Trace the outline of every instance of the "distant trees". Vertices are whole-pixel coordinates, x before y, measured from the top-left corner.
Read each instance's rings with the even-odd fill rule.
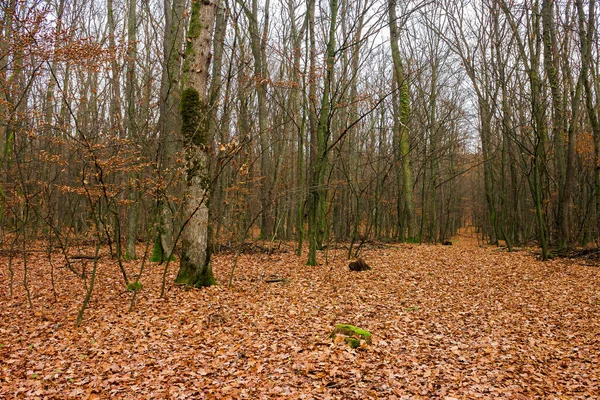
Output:
[[[336,242],[347,242],[348,256],[357,255],[368,239],[441,243],[463,226],[475,226],[484,241],[509,247],[538,242],[546,259],[553,249],[598,242],[600,235],[600,129],[597,1],[496,0],[421,2],[258,0],[193,1],[187,11],[183,1],[94,0],[76,3],[56,0],[42,4],[30,1],[7,1],[0,6],[0,222],[2,245],[9,247],[42,234],[61,245],[65,255],[94,232],[118,262],[138,256],[137,241],[154,240],[153,260],[164,261],[172,252],[181,259],[180,282],[200,286],[211,283],[209,251],[251,239],[296,240],[298,255],[306,254],[309,266],[319,263],[319,251]]]

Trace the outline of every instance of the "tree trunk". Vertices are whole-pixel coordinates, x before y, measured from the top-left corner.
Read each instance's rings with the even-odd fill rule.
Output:
[[[528,178],[535,210],[538,232],[538,236],[542,250],[542,259],[547,261],[549,256],[548,239],[548,230],[545,206],[544,180],[547,166],[546,161],[546,148],[548,137],[543,99],[543,86],[539,75],[540,61],[540,50],[542,46],[542,35],[540,31],[540,13],[537,2],[532,12],[532,21],[528,23],[527,46],[521,37],[521,33],[505,0],[500,0],[500,6],[509,23],[517,44],[521,59],[526,70],[531,92],[531,117],[533,121],[533,136],[532,140],[533,146],[530,163],[533,177]]]
[[[173,177],[174,158],[180,143],[178,138],[181,127],[181,118],[179,112],[179,108],[181,96],[181,59],[180,54],[183,41],[185,0],[172,0],[171,4],[165,3],[165,24],[163,50],[164,51],[160,93],[160,113],[158,122],[160,133],[160,153],[159,176],[161,180],[158,186],[158,238],[155,242],[152,261],[157,262],[163,262],[173,250],[173,237],[174,231],[173,208],[168,199],[169,185]]]
[[[10,166],[12,157],[12,148],[14,140],[14,134],[11,130],[10,120],[12,119],[10,107],[9,79],[7,75],[8,56],[0,57],[0,84],[8,89],[0,90],[0,118],[7,122],[0,124],[0,138],[2,147],[2,156],[0,159],[0,173],[4,173],[5,167]],[[4,37],[0,41],[0,50],[4,56],[9,54],[13,32],[13,19],[16,9],[16,0],[11,0],[4,12],[3,24],[1,32]],[[10,178],[10,173],[5,177],[0,175],[0,233],[4,233],[6,201],[5,184]]]
[[[137,140],[136,99],[136,82],[135,67],[137,56],[137,47],[136,43],[137,29],[137,19],[136,0],[128,0],[128,7],[129,5],[127,31],[128,35],[128,51],[127,60],[126,83],[127,121],[128,138],[133,143]],[[128,216],[127,242],[126,249],[126,259],[132,260],[137,258],[136,255],[135,245],[137,240],[138,226],[138,198],[137,189],[135,183],[138,178],[137,173],[133,173],[129,176],[130,180]]]
[[[324,210],[325,200],[327,193],[325,186],[325,173],[328,166],[328,141],[330,134],[330,116],[332,108],[330,96],[331,84],[333,77],[335,58],[335,45],[336,47],[335,35],[337,22],[338,4],[338,0],[329,0],[331,14],[326,55],[326,60],[323,95],[322,94],[321,105],[316,134],[317,142],[317,146],[315,150],[315,162],[314,167],[311,172],[311,181],[309,190],[308,209],[308,222],[309,252],[307,265],[317,265],[316,252],[318,248],[320,236],[322,240],[325,215]]]
[[[113,57],[111,61],[111,75],[110,86],[111,94],[109,110],[110,116],[111,129],[117,131],[120,137],[122,135],[121,122],[121,109],[120,105],[121,97],[120,90],[119,65],[117,57]],[[113,0],[107,0],[107,13],[109,34],[108,38],[109,42],[109,47],[112,49],[116,49],[116,28],[115,24]]]
[[[390,34],[390,41],[394,70],[394,76],[398,85],[399,97],[398,113],[394,116],[397,120],[397,130],[399,149],[399,163],[402,173],[403,182],[402,187],[402,196],[404,203],[406,215],[407,237],[408,241],[415,241],[416,237],[416,225],[413,194],[413,182],[412,173],[410,165],[409,130],[410,112],[410,93],[409,89],[408,78],[405,73],[398,44],[399,36],[399,31],[397,23],[396,10],[397,0],[388,0],[388,11]]]
[[[211,51],[211,31],[215,20],[216,5],[209,0],[194,0],[192,4],[190,23],[188,31],[183,72],[183,89],[181,103],[182,132],[186,157],[186,190],[184,210],[187,219],[182,235],[182,253],[179,272],[175,282],[196,287],[210,286],[216,283],[213,274],[210,260],[209,233],[209,209],[208,204],[211,186],[208,159],[208,119],[210,114],[207,95],[207,89]]]
[[[559,61],[557,53],[556,32],[554,20],[554,0],[543,0],[542,9],[542,19],[544,50],[544,66],[549,83],[552,102],[553,115],[552,119],[553,137],[561,149],[566,130],[559,73]],[[570,245],[569,212],[574,181],[574,158],[575,130],[569,129],[568,147],[566,164],[562,172],[562,151],[556,151],[559,189],[559,201],[557,213],[558,235],[558,243],[560,248]]]
[[[252,0],[251,10],[247,7],[243,1],[237,0],[245,11],[249,24],[250,44],[254,62],[254,75],[258,106],[259,143],[260,159],[260,172],[262,176],[261,187],[261,222],[260,226],[262,239],[272,239],[274,224],[273,189],[270,140],[267,125],[267,88],[270,79],[266,63],[266,48],[269,24],[269,0],[267,0],[264,7],[265,13],[262,32],[259,31],[259,9],[257,0]]]
[[[304,238],[304,203],[305,197],[304,184],[304,141],[306,129],[306,114],[300,116],[300,103],[299,96],[302,87],[299,74],[300,70],[302,39],[308,23],[309,12],[306,14],[305,21],[301,29],[297,29],[296,22],[295,8],[292,0],[288,0],[288,9],[291,25],[291,40],[293,56],[293,64],[291,70],[291,75],[292,81],[295,87],[292,89],[290,102],[291,108],[291,115],[293,126],[297,131],[297,163],[296,167],[297,171],[296,184],[296,221],[297,255],[301,257]],[[306,102],[304,101],[305,110],[306,110]],[[303,96],[304,100],[307,98]]]
[[[224,44],[227,28],[227,17],[221,0],[218,0],[215,21],[215,29],[213,43],[212,71],[209,92],[209,104],[210,116],[208,122],[208,142],[215,145],[217,140],[222,143],[225,139],[218,135],[219,130],[217,122],[218,120],[218,106],[222,84],[222,75],[221,71],[223,63]],[[222,219],[222,213],[218,210],[223,210],[222,203],[223,175],[220,167],[219,158],[215,158],[210,165],[212,186],[211,190],[215,202],[211,202],[211,208],[210,212],[215,218],[219,224]],[[210,242],[216,245],[217,235],[219,230],[218,227],[212,231]]]
[[[582,67],[581,74],[586,95],[586,107],[591,127],[594,140],[594,158],[596,162],[594,172],[595,205],[596,219],[596,226],[600,228],[600,123],[594,103],[594,95],[588,74],[590,71],[592,74],[592,82],[597,79],[591,66],[592,58],[592,47],[594,35],[595,11],[595,0],[590,0],[587,24],[582,0],[576,0],[575,3],[578,13],[579,25],[579,32],[582,57]]]

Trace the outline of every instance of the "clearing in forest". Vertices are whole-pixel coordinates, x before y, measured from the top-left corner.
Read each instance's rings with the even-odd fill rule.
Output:
[[[372,266],[372,271],[350,272],[343,248],[320,254],[321,266],[308,267],[292,252],[240,255],[232,288],[227,287],[234,254],[214,255],[214,270],[219,286],[193,291],[172,285],[178,265],[170,266],[166,299],[159,298],[162,268],[152,263],[141,278],[143,286],[134,309],[128,313],[131,293],[126,291],[117,264],[103,252],[93,296],[81,327],[75,329],[75,319],[85,293],[85,283],[61,266],[56,255],[52,286],[50,267],[43,252],[30,252],[28,278],[34,309],[28,308],[19,256],[14,258],[14,295],[10,299],[7,257],[2,254],[0,274],[0,398],[151,398],[155,399],[248,398],[339,398],[344,399],[481,398],[600,398],[600,280],[598,267],[581,265],[569,260],[538,261],[529,251],[509,253],[493,247],[482,248],[465,238],[458,238],[452,246],[384,245],[366,249],[361,256]],[[344,322],[371,331],[372,343],[352,350],[344,341],[328,338],[333,327]],[[139,262],[126,263],[129,274],[137,273]]]

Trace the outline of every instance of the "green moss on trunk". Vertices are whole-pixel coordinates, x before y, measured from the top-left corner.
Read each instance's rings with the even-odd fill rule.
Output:
[[[162,263],[166,261],[166,255],[163,248],[161,240],[160,234],[156,236],[154,242],[152,253],[150,257],[150,262],[155,262]],[[170,261],[175,261],[175,256],[171,254],[171,258]]]
[[[184,285],[197,288],[207,287],[212,286],[217,284],[212,272],[208,272],[194,273],[190,274],[184,273],[183,274],[181,269],[175,282]]]
[[[183,254],[181,261],[180,269],[176,279],[176,283],[198,288],[212,286],[217,284],[213,274],[210,262],[210,256],[208,256],[205,265],[199,268],[194,265]]]
[[[202,0],[192,0],[182,77],[183,87],[180,103],[180,112],[182,123],[181,131],[186,152],[186,197],[184,209],[189,218],[182,234],[182,249],[179,272],[175,282],[199,288],[214,285],[216,282],[212,273],[208,244],[210,216],[208,207],[211,185],[209,166],[209,156],[208,123],[210,115],[206,92],[210,54],[211,33],[209,28],[214,22],[215,9],[217,5],[213,2]]]
[[[182,93],[180,108],[180,112],[182,120],[182,136],[190,138],[198,134],[198,130],[202,116],[201,109],[201,104],[199,92],[196,89],[187,87]]]
[[[152,253],[150,257],[150,262],[155,262],[162,263],[163,259],[164,252],[160,239],[160,235],[156,235],[153,246]]]

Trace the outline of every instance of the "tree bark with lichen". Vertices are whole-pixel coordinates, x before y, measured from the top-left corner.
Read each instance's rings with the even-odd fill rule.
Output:
[[[196,287],[212,286],[216,283],[211,269],[209,241],[209,210],[210,184],[208,142],[208,128],[209,110],[207,88],[211,55],[211,33],[214,23],[216,5],[210,0],[192,0],[190,21],[186,40],[185,59],[183,69],[183,90],[181,98],[180,112],[182,121],[182,134],[184,143],[186,160],[186,192],[184,210],[187,219],[182,235],[182,253],[179,272],[175,282]]]
[[[399,29],[397,23],[396,8],[397,0],[388,0],[388,17],[390,33],[390,39],[391,51],[394,69],[394,79],[396,80],[398,88],[398,104],[394,104],[394,130],[398,138],[399,147],[397,165],[402,178],[402,183],[401,192],[399,196],[404,203],[406,214],[407,237],[410,242],[416,240],[416,224],[413,189],[413,179],[410,164],[410,152],[409,133],[408,126],[410,118],[410,93],[408,81],[408,76],[406,75],[400,52],[398,43],[399,37]]]

